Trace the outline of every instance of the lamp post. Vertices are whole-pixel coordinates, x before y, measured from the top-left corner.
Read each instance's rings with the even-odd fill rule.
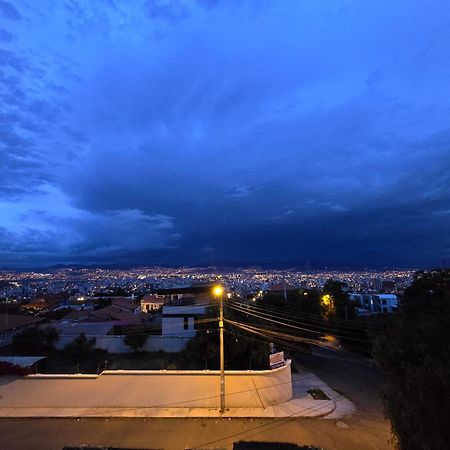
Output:
[[[220,344],[220,411],[222,414],[225,410],[225,384],[224,361],[224,349],[223,326],[224,325],[223,318],[223,294],[224,290],[221,285],[216,285],[213,289],[213,293],[214,297],[219,299],[219,322]]]

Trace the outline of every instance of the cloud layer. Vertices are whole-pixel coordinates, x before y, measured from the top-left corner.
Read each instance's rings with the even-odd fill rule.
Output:
[[[450,115],[450,7],[443,1],[392,2],[268,1],[149,0],[128,2],[71,0],[42,2],[0,2],[0,266],[45,265],[55,263],[136,263],[191,264],[210,261],[238,261],[251,264],[309,260],[366,265],[434,266],[450,254],[450,131],[448,119]]]

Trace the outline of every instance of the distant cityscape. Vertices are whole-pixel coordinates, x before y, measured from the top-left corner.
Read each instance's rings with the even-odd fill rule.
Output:
[[[70,295],[79,294],[88,296],[100,293],[107,295],[115,290],[120,289],[129,295],[138,295],[157,289],[192,286],[216,282],[224,284],[228,290],[240,296],[244,296],[260,290],[268,290],[272,285],[283,282],[292,287],[309,289],[322,288],[327,280],[332,279],[346,283],[349,290],[356,292],[380,292],[401,294],[404,289],[412,282],[415,270],[402,270],[398,269],[375,271],[331,271],[265,270],[257,268],[224,271],[213,268],[183,268],[144,267],[126,270],[95,268],[69,268],[50,270],[46,272],[31,271],[27,272],[9,271],[0,271],[0,300],[5,301],[25,301],[39,295],[66,293]]]
[[[338,313],[337,302],[345,301],[340,313],[347,321],[349,315],[370,316],[396,312],[404,291],[413,281],[414,270],[354,271],[332,271],[266,270],[259,268],[249,268],[237,270],[219,270],[215,268],[189,268],[143,267],[131,269],[75,268],[68,267],[37,272],[0,271],[0,347],[11,345],[20,333],[31,332],[36,325],[42,330],[53,329],[58,336],[56,349],[63,350],[82,336],[92,339],[96,348],[116,354],[129,352],[130,348],[127,344],[127,334],[143,334],[142,348],[147,351],[181,352],[198,333],[203,333],[202,322],[209,322],[207,308],[213,300],[213,286],[219,286],[226,298],[228,307],[240,313],[251,308],[258,315],[265,299],[271,302],[284,301],[283,305],[307,305],[310,299],[316,298],[324,316]],[[330,292],[331,285],[339,290]]]

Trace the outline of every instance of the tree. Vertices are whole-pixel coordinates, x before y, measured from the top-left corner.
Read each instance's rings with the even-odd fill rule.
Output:
[[[224,341],[225,355],[225,366],[227,370],[264,369],[268,368],[270,351],[268,343],[256,338],[252,335],[225,321],[225,337]],[[216,322],[197,323],[197,334],[186,345],[180,355],[186,368],[199,369],[203,368],[213,370],[219,369],[219,336],[217,332],[218,328]],[[242,322],[244,321],[241,314],[225,307],[225,317],[230,320]],[[207,309],[204,318],[209,318],[214,319],[218,317],[218,306],[215,305]]]
[[[78,361],[85,361],[90,358],[91,354],[95,347],[95,338],[87,338],[84,332],[81,332],[73,341],[65,346],[64,350],[68,356],[77,360]]]
[[[340,282],[329,278],[326,282],[322,290],[322,305],[324,309],[324,314],[329,317],[335,317],[338,319],[353,319],[356,315],[354,302],[349,299],[347,294],[344,289],[347,286],[346,283]]]
[[[31,327],[17,334],[13,337],[12,348],[13,353],[17,355],[24,355],[28,356],[37,355],[47,355],[54,349],[54,345],[58,338],[58,333],[56,329],[51,327],[43,328],[35,327]]]
[[[314,289],[309,290],[305,289],[300,289],[287,291],[287,300],[285,300],[280,296],[269,293],[265,294],[262,299],[258,301],[258,305],[271,307],[276,307],[284,309],[289,309],[296,313],[309,315],[319,317],[321,311],[319,297],[319,291]]]
[[[141,334],[126,334],[124,338],[124,342],[128,347],[132,348],[134,352],[136,352],[145,345],[146,342],[148,338],[148,336],[149,335],[140,333]]]
[[[450,412],[450,270],[434,270],[429,272],[417,272],[414,282],[406,291],[398,313],[392,318],[386,334],[378,339],[375,351],[375,357],[384,375],[385,383],[382,394],[385,410],[390,419],[398,448],[412,450],[426,449],[441,450],[450,448],[450,434],[448,430],[448,419]]]

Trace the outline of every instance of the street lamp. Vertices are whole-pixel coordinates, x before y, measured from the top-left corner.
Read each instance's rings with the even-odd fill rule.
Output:
[[[225,385],[224,362],[224,351],[223,328],[223,297],[224,289],[222,285],[217,285],[213,287],[213,296],[219,300],[219,307],[220,305],[219,314],[219,322],[220,344],[220,411],[222,414],[225,410]]]

